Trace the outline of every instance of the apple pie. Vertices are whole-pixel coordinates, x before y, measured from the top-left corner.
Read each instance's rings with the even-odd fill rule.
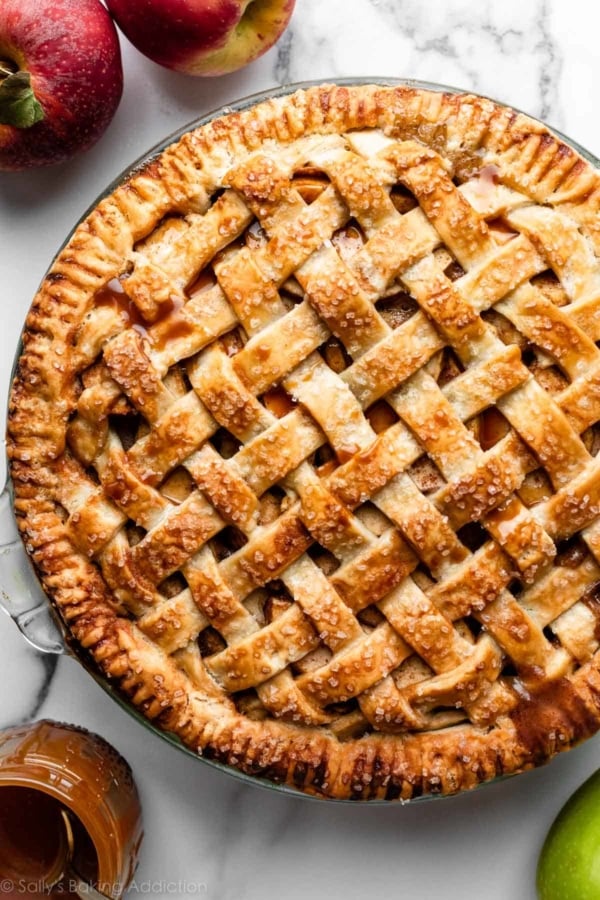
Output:
[[[600,724],[600,359],[600,176],[592,163],[538,122],[485,98],[402,85],[317,85],[211,119],[132,172],[82,221],[52,265],[28,316],[9,406],[8,447],[18,523],[37,575],[75,644],[140,712],[195,751],[245,773],[326,798],[389,800],[455,792],[538,765],[597,731]]]

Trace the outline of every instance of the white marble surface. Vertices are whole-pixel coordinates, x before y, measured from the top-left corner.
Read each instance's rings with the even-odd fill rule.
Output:
[[[565,798],[600,763],[599,737],[542,769],[456,799],[383,808],[314,803],[243,784],[181,753],[151,735],[111,701],[73,659],[41,656],[26,646],[10,620],[0,616],[0,726],[43,715],[84,725],[112,740],[131,762],[141,790],[146,818],[146,838],[133,895],[143,891],[157,897],[197,895],[215,900],[299,900],[306,897],[360,900],[366,896],[456,900],[534,900],[534,866],[546,829]],[[443,0],[298,0],[291,26],[279,45],[250,67],[220,79],[191,79],[157,68],[123,42],[126,88],[121,106],[107,134],[91,152],[60,168],[28,174],[0,175],[0,267],[1,273],[0,392],[3,414],[12,357],[26,309],[53,254],[80,214],[122,169],[161,138],[207,111],[244,95],[290,81],[367,75],[396,76],[437,81],[484,93],[535,114],[600,155],[600,128],[592,86],[600,77],[596,31],[600,14],[585,0]]]

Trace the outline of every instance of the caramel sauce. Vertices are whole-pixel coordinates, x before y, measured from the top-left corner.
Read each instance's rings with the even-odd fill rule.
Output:
[[[316,471],[320,478],[324,478],[332,474],[338,467],[338,462],[334,457],[316,468]]]
[[[274,387],[267,391],[263,396],[263,402],[266,408],[278,418],[281,418],[294,410],[299,403],[281,387]]]
[[[360,451],[360,447],[356,444],[350,444],[346,445],[342,445],[336,449],[336,455],[339,462],[342,465],[351,459]]]
[[[125,326],[139,331],[143,336],[147,337],[148,324],[143,318],[139,310],[124,291],[118,279],[112,279],[108,284],[97,292],[94,297],[94,308],[109,308],[120,316]]]
[[[193,332],[193,325],[187,320],[182,317],[173,317],[165,327],[160,329],[160,334],[154,336],[153,345],[158,351],[163,350],[167,345],[173,341],[189,337]]]
[[[149,337],[154,348],[159,351],[164,350],[167,345],[176,340],[189,337],[194,332],[194,324],[183,315],[184,301],[181,297],[172,296],[168,301],[161,305],[160,313],[152,328]]]
[[[488,519],[493,527],[497,529],[500,536],[502,537],[510,531],[513,521],[518,514],[518,507],[513,500],[509,500],[506,504],[495,509],[489,513]]]
[[[193,333],[194,325],[181,313],[185,303],[183,298],[173,295],[159,307],[157,318],[151,325],[142,316],[139,310],[124,291],[118,279],[114,279],[95,294],[94,303],[96,308],[108,307],[120,315],[125,327],[130,327],[151,343],[156,350],[163,350],[169,342],[187,337]],[[195,295],[209,289],[215,282],[211,270],[205,270],[194,283],[192,289]]]
[[[82,824],[79,819],[71,815],[70,820],[73,833],[74,846],[73,859],[73,865],[78,875],[86,882],[93,884],[97,883],[98,879],[98,858],[96,850],[89,834]]]
[[[494,408],[491,408],[484,411],[479,418],[479,440],[481,447],[484,451],[489,449],[499,442],[508,432],[509,428],[507,421],[501,413]]]
[[[546,760],[550,754],[589,737],[597,731],[597,722],[574,687],[567,678],[559,678],[553,681],[539,684],[516,680],[514,685],[519,697],[518,705],[510,714],[520,743],[524,747],[531,762],[540,763]]]
[[[10,786],[2,789],[0,796],[0,871],[3,877],[12,877],[15,881],[22,878],[32,884],[46,881],[53,873],[55,879],[60,873],[57,869],[64,857],[66,839],[61,817],[61,804],[54,798],[27,787]]]

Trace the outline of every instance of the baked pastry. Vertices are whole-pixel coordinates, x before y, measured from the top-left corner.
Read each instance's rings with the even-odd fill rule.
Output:
[[[593,166],[539,123],[484,98],[409,87],[320,85],[234,112],[192,131],[127,178],[88,215],[59,254],[32,305],[10,401],[8,443],[18,524],[42,584],[76,642],[145,716],[201,753],[251,774],[328,798],[406,799],[427,793],[452,793],[541,763],[596,731],[600,722],[600,464],[597,460],[600,412],[600,179]]]

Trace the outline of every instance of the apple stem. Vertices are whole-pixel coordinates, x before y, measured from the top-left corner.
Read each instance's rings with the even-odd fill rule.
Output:
[[[6,125],[18,128],[28,128],[44,119],[44,112],[43,108],[37,99],[31,84],[31,77],[29,72],[22,70],[10,60],[0,57],[0,125]]]
[[[12,63],[4,59],[0,59],[0,80],[1,80],[14,74],[18,71],[17,67]]]

